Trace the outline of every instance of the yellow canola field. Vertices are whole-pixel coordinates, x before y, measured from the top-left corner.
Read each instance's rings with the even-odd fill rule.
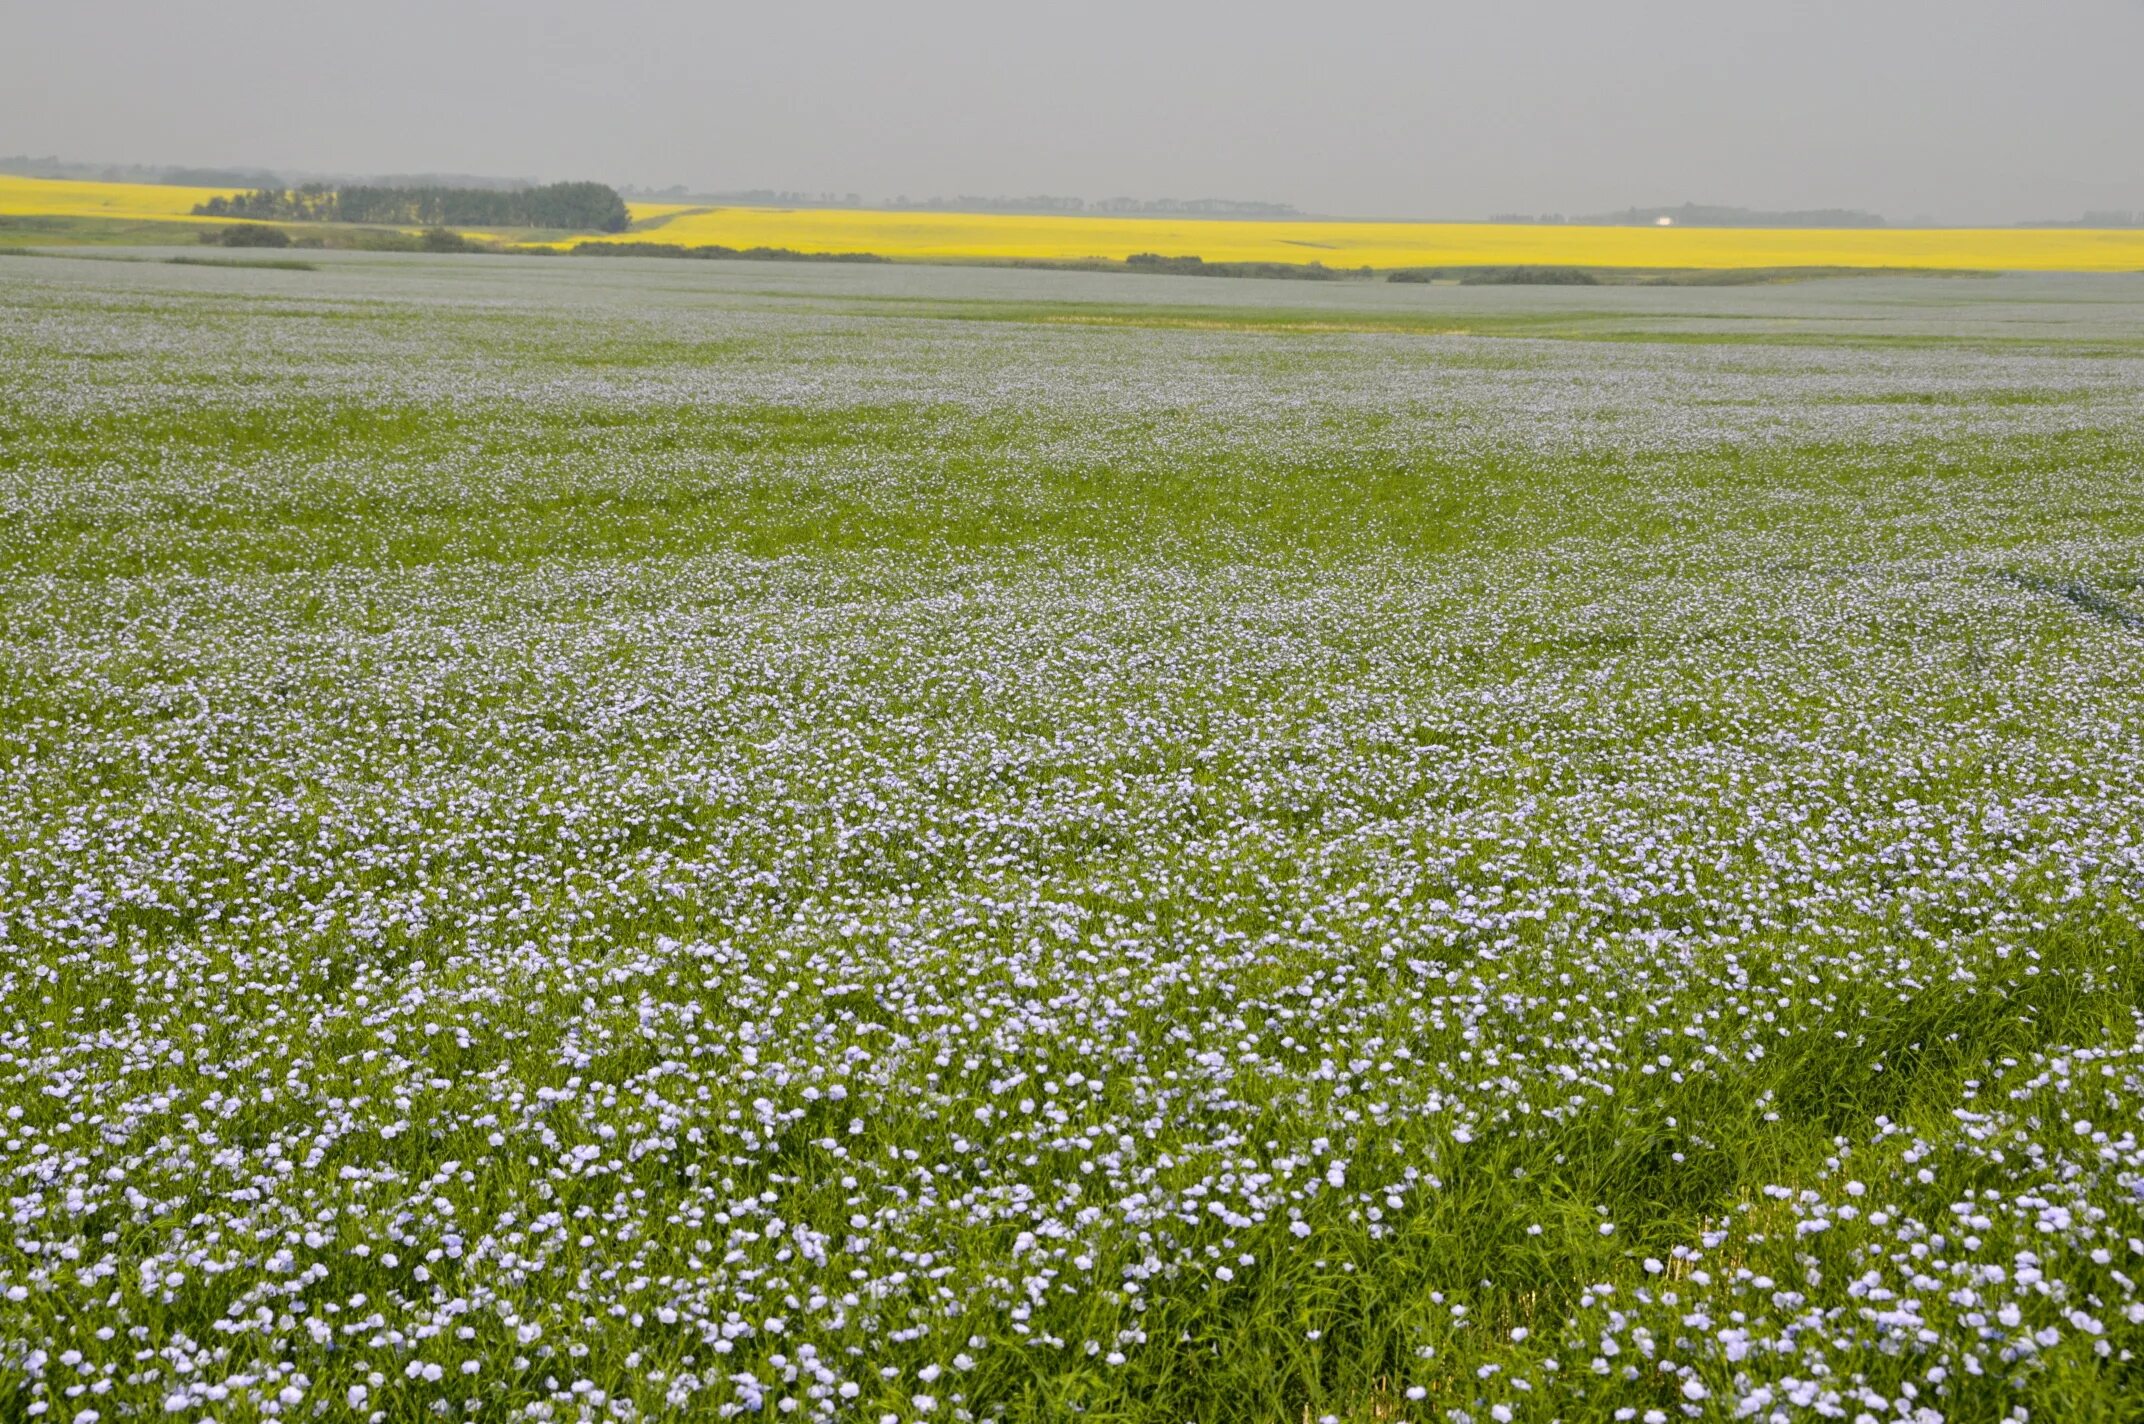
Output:
[[[765,246],[809,252],[862,252],[915,261],[1120,260],[1139,251],[1223,261],[1259,261],[1381,268],[1534,264],[1640,268],[1871,267],[2144,272],[2144,230],[2010,229],[1723,229],[1411,222],[1260,220],[894,212],[854,209],[714,208],[634,204],[635,231],[604,237],[570,238],[552,244],[563,248],[581,241],[652,241],[687,245]],[[228,222],[192,215],[193,206],[228,189],[29,178],[0,174],[0,217],[43,216],[193,223]]]
[[[0,174],[0,216],[45,216],[200,222],[226,222],[230,220],[194,217],[191,208],[209,198],[238,191],[233,189],[47,179]]]
[[[1850,267],[2098,271],[2144,271],[2144,230],[2000,229],[1745,229],[1364,221],[1229,220],[897,212],[846,209],[706,208],[633,204],[635,230],[598,240],[784,248],[808,252],[869,252],[896,259],[949,261],[1121,259],[1137,252],[1198,256],[1207,261],[1320,262],[1328,266],[1381,268],[1543,264],[1629,268]]]

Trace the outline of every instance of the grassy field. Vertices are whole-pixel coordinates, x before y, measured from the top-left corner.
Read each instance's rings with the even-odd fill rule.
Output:
[[[88,1424],[132,1418],[1243,1421],[2134,1418],[2144,1337],[2144,284],[2121,278],[1882,279],[1734,289],[1389,287],[953,269],[309,254],[310,271],[170,264],[0,256],[0,1176],[0,1413]]]

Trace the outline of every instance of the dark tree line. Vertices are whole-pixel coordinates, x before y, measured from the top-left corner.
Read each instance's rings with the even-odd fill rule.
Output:
[[[882,255],[864,252],[804,252],[793,249],[762,246],[742,249],[716,244],[686,246],[671,243],[637,242],[580,242],[570,250],[574,255],[655,257],[712,260],[758,260],[847,263],[883,263],[891,260]]]
[[[1125,258],[1127,270],[1143,273],[1188,276],[1314,280],[1336,280],[1349,275],[1347,270],[1330,268],[1315,262],[1303,264],[1253,261],[1226,261],[1208,262],[1196,255],[1167,255],[1152,253],[1134,253]]]
[[[613,188],[595,182],[567,182],[514,190],[496,190],[436,186],[404,187],[308,185],[290,189],[262,189],[207,200],[193,210],[198,215],[252,220],[411,225],[430,227],[525,227],[608,232],[624,231],[631,221],[624,200]]]

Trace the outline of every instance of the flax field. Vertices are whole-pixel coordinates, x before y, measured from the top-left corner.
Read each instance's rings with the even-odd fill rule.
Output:
[[[1310,1421],[2127,1420],[2144,1382],[2144,282],[2131,276],[1877,279],[1718,289],[1383,286],[899,267],[318,254],[315,266],[0,256],[0,1416],[47,1421]]]

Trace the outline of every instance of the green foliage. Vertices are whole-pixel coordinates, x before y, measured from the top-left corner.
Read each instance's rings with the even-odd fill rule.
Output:
[[[1268,278],[1329,281],[1349,274],[1316,263],[1299,264],[1266,262],[1208,262],[1195,255],[1168,256],[1152,253],[1136,253],[1126,258],[1124,266],[1132,272],[1150,274],[1234,278]]]
[[[282,228],[265,224],[243,223],[212,232],[202,232],[200,240],[205,244],[236,248],[285,248],[291,246],[292,238]]]
[[[269,220],[458,227],[542,228],[575,231],[620,232],[631,223],[627,205],[614,189],[596,182],[565,182],[529,188],[502,190],[452,187],[306,186],[287,190],[264,189],[210,199],[195,208],[196,214]]]
[[[322,245],[359,251],[380,252],[419,252],[424,250],[422,236],[390,228],[369,228],[359,227],[336,230],[320,238]]]
[[[787,261],[833,263],[883,263],[889,259],[876,254],[857,252],[818,253],[762,246],[740,249],[718,244],[690,245],[640,241],[621,242],[581,242],[569,250],[574,256],[645,257],[709,260]]]
[[[1513,266],[1472,269],[1461,278],[1461,285],[1527,285],[1582,286],[1598,285],[1599,279],[1590,272],[1578,268],[1558,266]]]

